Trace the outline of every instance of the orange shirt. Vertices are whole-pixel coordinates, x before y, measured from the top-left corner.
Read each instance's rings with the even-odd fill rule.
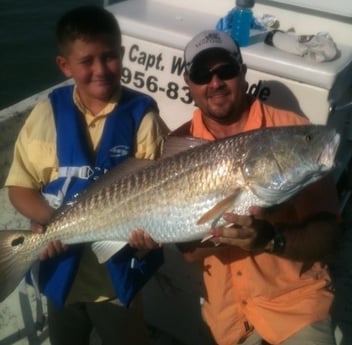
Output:
[[[217,343],[221,345],[233,345],[251,333],[254,327],[261,337],[272,344],[280,343],[299,330],[311,323],[328,317],[333,296],[329,288],[331,281],[326,269],[320,263],[316,263],[308,270],[301,274],[303,264],[285,259],[275,255],[267,253],[254,254],[232,246],[226,246],[218,254],[204,258],[204,281],[206,289],[206,295],[203,305],[203,315],[211,330]],[[310,123],[307,119],[288,111],[276,109],[263,104],[256,100],[251,107],[245,131],[260,128],[273,126],[296,125]],[[297,223],[304,217],[317,211],[331,211],[336,213],[335,205],[330,205],[329,199],[325,203],[320,201],[327,198],[323,191],[311,185],[306,192],[299,194],[294,203],[289,205],[283,214],[285,223]],[[215,139],[205,126],[202,120],[201,112],[198,108],[194,113],[191,125],[191,132],[193,136],[211,140]]]

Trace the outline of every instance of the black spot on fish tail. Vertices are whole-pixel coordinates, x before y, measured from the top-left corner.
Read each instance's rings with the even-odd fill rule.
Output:
[[[0,230],[0,303],[15,289],[35,260],[31,254],[32,250],[33,241],[28,241],[30,237],[38,235],[33,233],[29,230]]]
[[[15,247],[19,245],[22,245],[24,242],[24,238],[25,240],[24,236],[21,236],[17,238],[13,240],[12,240],[11,244],[14,248]]]

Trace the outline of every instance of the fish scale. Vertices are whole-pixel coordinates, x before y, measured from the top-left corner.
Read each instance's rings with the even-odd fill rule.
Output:
[[[303,188],[324,176],[333,169],[335,156],[339,142],[339,135],[325,126],[313,125],[301,126],[279,127],[256,130],[212,142],[206,143],[187,138],[171,138],[165,144],[165,156],[171,143],[184,149],[180,152],[154,162],[149,162],[148,166],[136,169],[136,162],[130,161],[114,168],[68,204],[58,210],[52,222],[48,224],[44,234],[34,234],[29,231],[14,230],[0,231],[0,301],[4,299],[16,286],[38,256],[41,250],[52,240],[60,240],[66,244],[94,242],[99,244],[95,250],[98,257],[105,247],[105,241],[114,241],[118,244],[128,240],[132,230],[141,228],[148,232],[155,241],[162,243],[173,243],[200,240],[208,234],[210,228],[217,224],[222,224],[221,218],[224,213],[230,211],[239,214],[247,214],[250,206],[271,206],[289,199]],[[196,147],[185,150],[192,145]]]

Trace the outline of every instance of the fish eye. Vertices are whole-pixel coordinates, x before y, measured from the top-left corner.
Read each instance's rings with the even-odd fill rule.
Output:
[[[310,142],[312,140],[312,136],[309,134],[308,134],[305,136],[305,140],[308,142]]]

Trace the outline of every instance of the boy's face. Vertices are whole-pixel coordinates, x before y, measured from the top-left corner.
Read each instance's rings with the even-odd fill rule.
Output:
[[[122,49],[117,44],[113,37],[105,35],[101,35],[89,40],[77,39],[71,44],[66,55],[57,57],[57,64],[66,77],[73,78],[77,87],[80,96],[83,103],[89,104],[93,101],[108,102],[112,95],[120,86],[120,81],[122,66]]]

